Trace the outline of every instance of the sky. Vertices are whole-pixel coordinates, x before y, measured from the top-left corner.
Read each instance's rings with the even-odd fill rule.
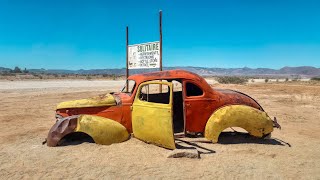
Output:
[[[159,41],[159,10],[163,10],[163,66],[185,66],[235,68],[244,67],[257,68],[261,67],[278,69],[287,66],[312,66],[320,68],[320,1],[302,0],[223,0],[198,0],[194,1],[180,0],[133,0],[124,1],[70,0],[37,0],[0,0],[0,67],[14,68],[16,66],[29,69],[37,68],[54,69],[89,69],[124,68],[126,57],[126,39],[125,28],[129,25],[129,44],[134,44],[155,41]]]

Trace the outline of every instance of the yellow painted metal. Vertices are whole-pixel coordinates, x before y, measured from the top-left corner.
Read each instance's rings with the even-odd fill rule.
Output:
[[[95,97],[86,99],[84,99],[76,100],[63,102],[57,105],[56,109],[73,108],[93,107],[109,106],[113,106],[116,105],[116,101],[114,97],[110,94],[106,94]]]
[[[138,92],[136,96],[133,104],[132,115],[132,121],[133,133],[135,137],[143,141],[157,145],[163,147],[170,149],[175,149],[175,144],[173,132],[172,115],[172,83],[164,82],[154,82],[150,82],[144,83],[140,85]],[[159,84],[168,85],[170,88],[170,100],[169,104],[154,103],[150,102],[142,101],[139,98],[141,87],[147,84]]]
[[[98,116],[88,115],[80,115],[77,122],[77,128],[76,126],[75,132],[82,132],[87,134],[92,137],[95,142],[95,143],[99,144],[108,145],[115,143],[119,143],[125,141],[129,138],[129,134],[125,127],[119,123],[113,120],[106,118]]]
[[[263,135],[267,135],[273,131],[273,123],[269,116],[268,116],[266,112],[261,111],[255,108],[243,105],[229,105],[231,106],[226,106],[219,109],[212,114],[207,123],[205,129],[205,137],[215,143],[218,142],[218,138],[221,132],[225,129],[229,127],[240,127],[246,130],[251,135],[258,137],[263,137]]]

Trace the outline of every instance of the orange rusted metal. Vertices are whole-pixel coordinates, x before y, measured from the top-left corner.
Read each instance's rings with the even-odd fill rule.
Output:
[[[113,93],[120,101],[117,106],[103,107],[88,107],[80,108],[58,109],[57,114],[66,117],[74,115],[85,114],[100,116],[114,120],[122,124],[131,134],[132,128],[131,107],[137,90],[139,85],[144,82],[154,80],[165,80],[169,81],[174,80],[178,80],[183,83],[183,97],[185,108],[184,106],[185,130],[187,132],[204,132],[206,124],[211,114],[217,109],[226,105],[235,105],[239,104],[253,107],[263,111],[262,107],[252,98],[242,93],[230,90],[213,89],[204,78],[194,73],[183,70],[171,70],[167,71],[162,71],[128,76],[128,80],[134,80],[136,84],[132,94],[120,93]],[[192,96],[188,97],[185,92],[186,91],[185,87],[187,82],[193,83],[203,91],[203,94],[198,96]]]
[[[75,132],[83,132],[89,134],[97,143],[106,144],[121,142],[125,141],[133,130],[132,120],[135,119],[135,133],[141,132],[142,139],[149,139],[152,143],[160,145],[167,148],[173,149],[174,138],[170,136],[164,137],[163,141],[156,142],[159,138],[155,132],[157,127],[170,127],[174,126],[173,129],[162,129],[161,132],[181,132],[193,134],[202,133],[207,135],[215,143],[220,132],[214,132],[216,127],[208,127],[212,124],[218,126],[222,129],[224,122],[220,123],[214,118],[225,114],[224,109],[231,109],[229,115],[233,113],[237,116],[241,115],[246,106],[259,112],[259,117],[270,124],[269,117],[262,116],[264,111],[262,107],[251,97],[243,93],[231,90],[225,90],[212,88],[202,77],[194,73],[182,70],[169,70],[128,76],[128,80],[135,80],[135,85],[131,91],[112,93],[93,98],[71,101],[61,103],[57,106],[56,113],[57,122],[50,130],[47,139],[48,146],[56,146],[61,139],[68,134]],[[172,102],[170,100],[170,110],[171,118],[167,117],[166,121],[161,121],[163,114],[158,114],[154,110],[158,108],[153,108],[151,113],[147,109],[136,108],[139,112],[133,110],[134,100],[142,94],[139,90],[140,85],[158,83],[154,80],[168,81],[167,83],[170,87],[170,95]],[[145,128],[143,124],[139,123],[143,115],[147,114],[149,112],[147,122],[149,122],[147,129],[151,127],[150,131],[145,134],[145,130],[137,128],[142,126]],[[264,127],[263,132],[255,133],[257,129],[249,129],[255,126],[245,126],[255,135],[263,135],[272,131],[272,127]],[[161,92],[157,94],[158,101],[145,107],[157,107],[166,93]],[[246,121],[237,122],[251,116],[247,114],[241,118],[232,117],[236,124],[246,125]],[[173,80],[181,83],[182,87],[177,88],[178,90],[174,92]],[[275,120],[271,122],[275,126],[279,126]],[[152,123],[153,120],[160,124]],[[214,114],[219,110],[220,114]],[[151,117],[153,114],[158,117]],[[134,118],[132,115],[135,112]],[[145,136],[150,135],[150,137]]]

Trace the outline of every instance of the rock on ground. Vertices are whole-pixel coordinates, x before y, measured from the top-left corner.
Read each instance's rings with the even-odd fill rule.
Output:
[[[184,158],[182,157],[189,158],[200,158],[200,155],[197,149],[195,148],[191,148],[193,149],[176,149],[170,152],[167,157],[170,158]]]

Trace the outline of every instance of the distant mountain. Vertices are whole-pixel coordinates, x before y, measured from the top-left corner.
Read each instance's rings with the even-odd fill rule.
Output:
[[[9,68],[0,67],[0,72],[8,72],[12,69]]]
[[[313,67],[309,66],[291,67],[284,67],[278,70],[274,69],[266,68],[250,68],[246,67],[240,68],[208,68],[202,67],[182,66],[177,67],[164,67],[164,70],[181,69],[187,70],[198,74],[204,76],[270,76],[287,77],[294,76],[305,77],[309,77],[320,76],[320,68]],[[52,69],[28,69],[29,72],[34,73],[60,74],[106,74],[125,75],[127,69],[123,68],[121,69],[98,69],[82,70],[84,69],[76,70]],[[134,74],[155,71],[155,69],[142,69],[138,70],[129,70],[130,74]],[[12,69],[0,67],[0,72],[6,71],[10,71]]]
[[[311,77],[320,76],[320,68],[317,68],[309,66],[302,66],[298,67],[285,67],[278,70],[274,69],[266,68],[250,68],[246,67],[242,68],[214,68],[192,67],[178,67],[177,68],[188,70],[195,73],[205,76],[270,76],[287,77],[292,76],[307,77]],[[175,68],[168,68],[171,69],[175,69],[176,67]]]
[[[280,73],[285,74],[298,74],[314,76],[315,75],[319,75],[320,71],[320,68],[318,68],[307,66],[302,66],[300,67],[284,67],[279,70]]]

